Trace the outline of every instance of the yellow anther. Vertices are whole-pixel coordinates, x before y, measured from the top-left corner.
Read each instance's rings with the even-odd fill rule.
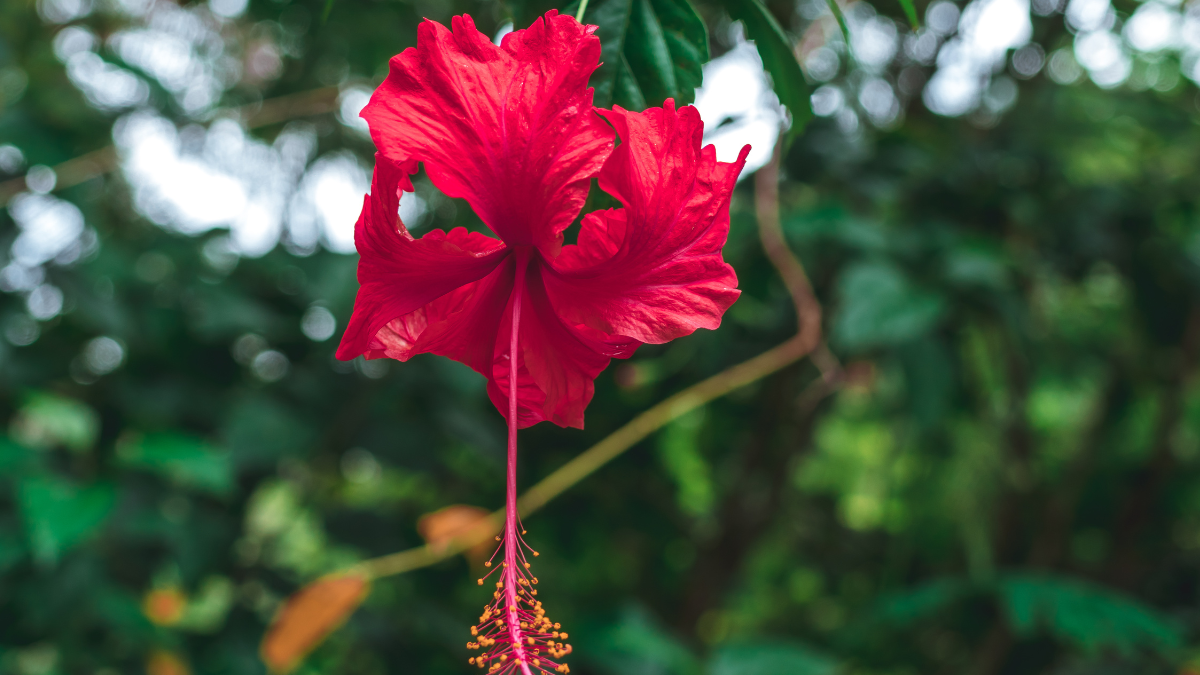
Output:
[[[494,537],[496,541],[501,541],[501,537],[498,535]]]
[[[484,580],[481,578],[477,580],[478,585],[482,586]]]
[[[503,662],[507,661],[508,657],[506,654],[504,654],[500,656],[500,661]]]
[[[535,641],[533,637],[528,637],[527,639],[527,643],[531,646],[533,645]]]
[[[567,639],[568,638],[568,634],[566,632],[562,632],[559,636],[563,639]]]
[[[526,569],[530,569],[531,565],[529,562],[525,562],[524,565],[524,566]]]
[[[553,626],[556,630],[561,628],[561,624],[559,623],[554,623]]]
[[[470,665],[474,665],[475,663],[475,659],[476,658],[473,657],[469,658],[468,662]]]
[[[540,555],[539,554],[537,551],[532,551],[532,555],[536,557]]]
[[[523,529],[522,528],[521,534],[523,535],[527,534],[527,531]]]
[[[484,565],[485,567],[489,567],[492,565],[491,561],[485,561]]]

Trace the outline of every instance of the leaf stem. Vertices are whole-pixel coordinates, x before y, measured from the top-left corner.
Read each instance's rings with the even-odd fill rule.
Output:
[[[589,1],[590,0],[581,0],[581,2],[575,17],[578,22],[582,23]]]

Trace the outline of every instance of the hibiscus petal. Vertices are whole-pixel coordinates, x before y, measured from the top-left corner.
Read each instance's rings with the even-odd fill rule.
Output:
[[[476,29],[470,16],[454,16],[451,30],[429,20],[418,27],[418,45],[392,58],[390,73],[361,114],[368,121],[376,146],[395,161],[415,159],[423,162],[430,179],[446,194],[466,200],[485,223],[509,245],[535,245],[549,258],[558,254],[564,230],[575,218],[585,202],[590,179],[595,176],[612,150],[613,131],[593,112],[587,80],[598,64],[600,45],[591,28],[552,10],[526,30],[510,32],[499,47]]]
[[[717,162],[713,145],[701,148],[703,124],[694,106],[677,109],[669,98],[662,107],[635,113],[616,107],[611,111],[598,111],[613,124],[622,141],[599,174],[600,187],[618,199],[625,208],[591,213],[584,218],[578,244],[564,247],[546,278],[547,292],[556,312],[568,324],[581,324],[611,336],[622,336],[646,343],[662,343],[702,328],[716,329],[724,312],[739,297],[735,272],[720,256],[729,232],[729,199],[750,147],[746,146],[735,163]]]
[[[448,233],[436,229],[415,240],[398,218],[399,191],[408,179],[406,171],[416,169],[414,164],[398,166],[378,155],[371,194],[367,196],[355,230],[355,243],[360,255],[358,270],[359,289],[353,313],[337,352],[338,359],[348,360],[365,353],[371,358],[390,354],[378,334],[392,321],[409,315],[435,300],[464,286],[468,286],[492,272],[509,253],[503,243],[480,234],[457,228]],[[382,336],[390,339],[394,330]]]
[[[414,311],[390,322],[376,334],[367,358],[385,356],[404,361],[419,353],[432,353],[459,361],[487,377],[492,374],[497,333],[500,329],[513,288],[513,263],[510,255],[482,279],[466,284]]]

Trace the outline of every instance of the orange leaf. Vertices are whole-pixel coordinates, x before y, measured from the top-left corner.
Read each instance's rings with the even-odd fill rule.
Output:
[[[423,516],[418,520],[417,530],[432,549],[444,550],[452,541],[456,537],[467,533],[482,520],[490,515],[488,511],[479,507],[464,505],[451,505]],[[494,546],[493,542],[486,540],[469,549],[465,554],[473,563],[480,564],[489,556]]]
[[[261,657],[270,670],[276,673],[289,673],[331,633],[342,625],[362,602],[369,592],[369,582],[362,574],[345,573],[325,576],[303,588],[289,598],[276,615],[263,640],[260,650]]]

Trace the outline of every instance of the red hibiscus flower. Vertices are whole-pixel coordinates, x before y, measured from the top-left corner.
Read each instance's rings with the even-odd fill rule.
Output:
[[[729,198],[749,148],[733,163],[717,162],[713,146],[701,147],[703,124],[695,107],[676,108],[672,100],[641,113],[593,108],[588,79],[597,66],[601,46],[591,27],[551,11],[528,29],[507,34],[498,47],[476,29],[469,16],[454,17],[451,30],[430,20],[419,25],[417,45],[392,58],[390,73],[362,112],[378,150],[371,191],[356,226],[360,290],[337,356],[342,359],[389,357],[404,361],[419,353],[435,353],[463,362],[487,378],[489,396],[509,422],[508,520],[505,527],[503,570],[494,599],[475,632],[491,670],[567,669],[554,661],[570,651],[534,596],[515,508],[516,429],[544,421],[581,428],[595,378],[613,358],[627,358],[642,343],[663,343],[702,328],[714,329],[739,294],[735,272],[720,256],[729,228]],[[397,217],[401,191],[409,191],[419,162],[432,182],[448,196],[465,199],[498,239],[460,228],[413,237]],[[576,245],[563,245],[563,233],[582,210],[592,178],[624,206],[584,216]]]

